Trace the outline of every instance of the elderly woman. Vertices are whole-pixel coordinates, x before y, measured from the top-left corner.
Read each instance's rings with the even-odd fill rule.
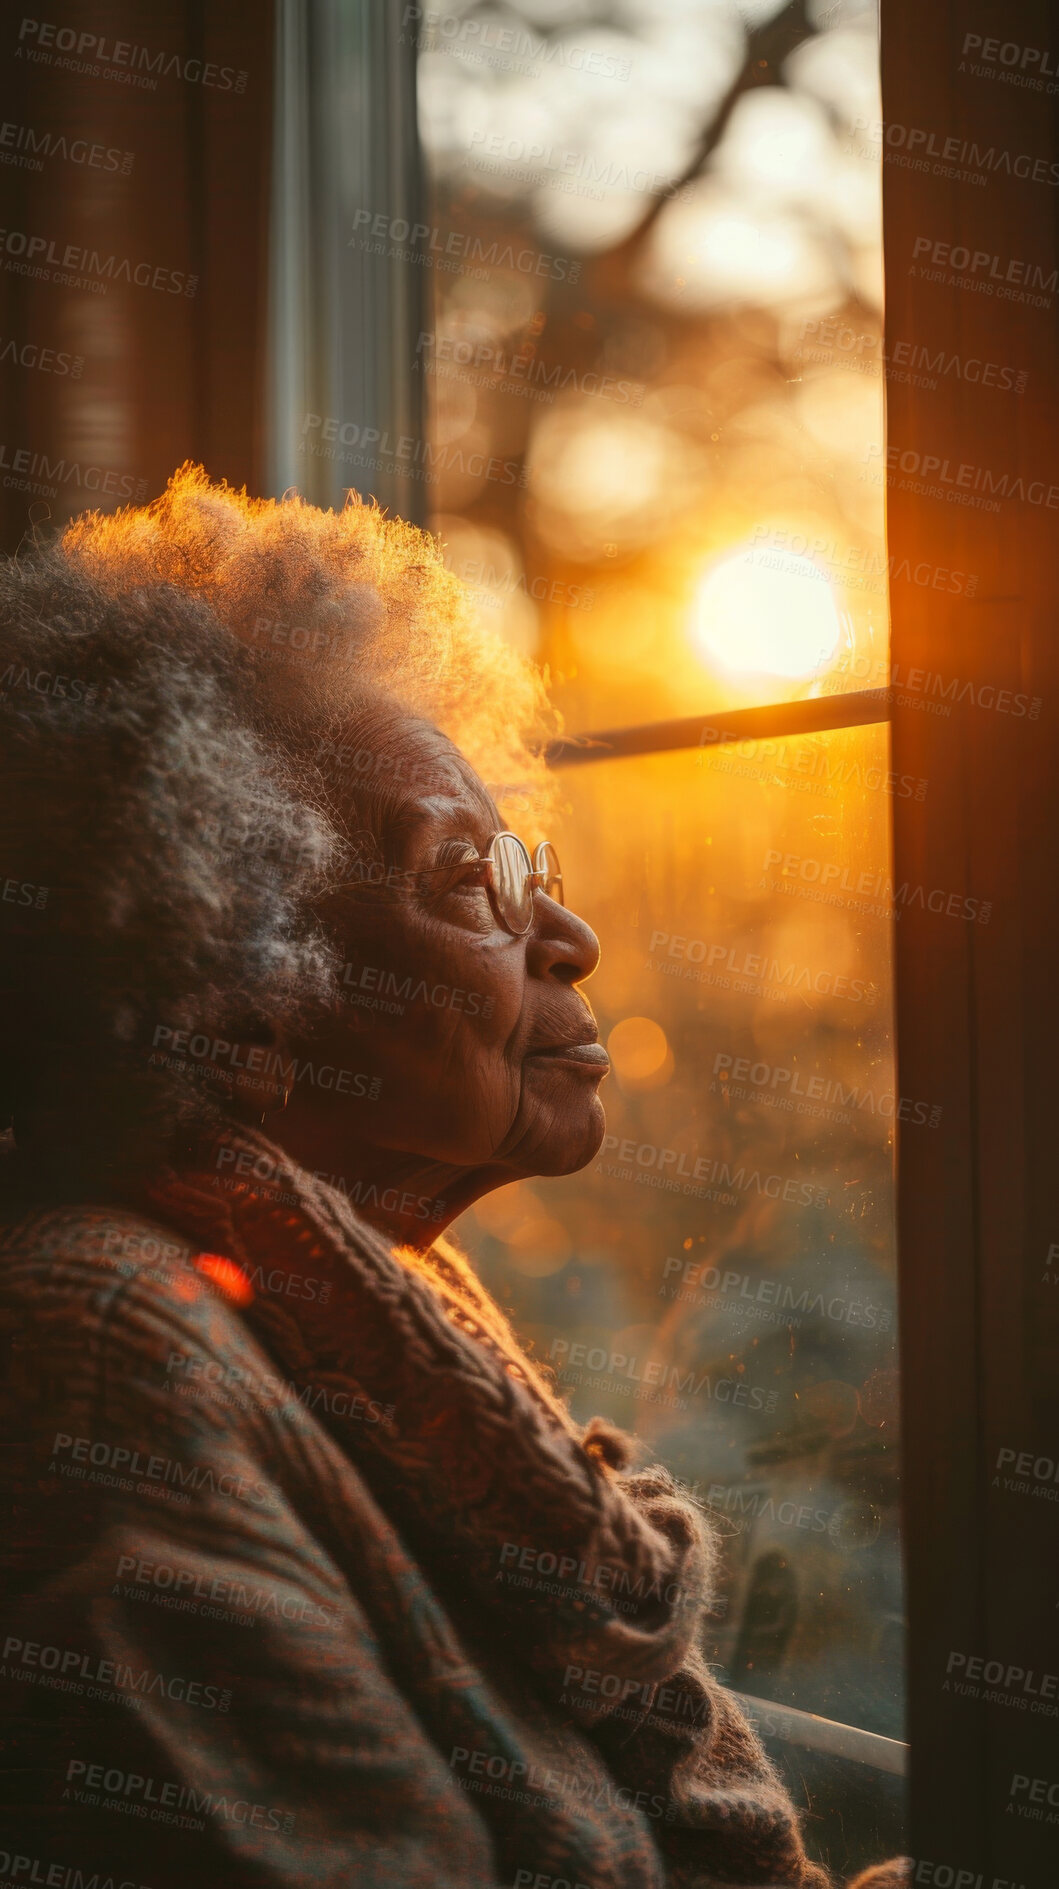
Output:
[[[547,804],[532,741],[543,707],[531,669],[475,628],[430,539],[359,504],[325,515],[295,500],[250,503],[187,467],[147,509],[85,519],[4,570],[3,964],[7,1119],[0,1299],[7,1337],[2,1698],[7,1729],[0,1881],[62,1885],[444,1886],[448,1889],[826,1884],[754,1735],[697,1650],[713,1555],[702,1519],[661,1468],[631,1469],[628,1442],[601,1421],[578,1428],[444,1230],[477,1197],[516,1178],[577,1170],[600,1146],[605,1059],[582,987],[598,960],[595,936],[567,907],[555,850],[512,837],[475,767]]]

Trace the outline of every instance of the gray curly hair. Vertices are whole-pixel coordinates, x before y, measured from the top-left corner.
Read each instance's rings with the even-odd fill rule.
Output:
[[[547,804],[540,744],[547,727],[543,678],[527,661],[477,622],[433,538],[352,499],[341,513],[324,513],[297,499],[254,501],[186,465],[152,505],[78,519],[58,538],[0,565],[0,695],[4,780],[0,803],[0,981],[6,1001],[0,1096],[27,1171],[52,1195],[105,1172],[114,1188],[126,1187],[176,1129],[205,1121],[218,1108],[200,1077],[149,1067],[145,1045],[159,1025],[230,1033],[262,1019],[304,1022],[334,1000],[337,954],[315,910],[350,863],[343,802],[360,766],[356,743],[374,704],[388,702],[432,722],[450,736],[484,775]]]

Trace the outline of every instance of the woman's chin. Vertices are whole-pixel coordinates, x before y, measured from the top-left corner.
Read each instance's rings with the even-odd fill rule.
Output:
[[[599,1097],[594,1093],[583,1096],[549,1124],[548,1132],[537,1140],[534,1147],[534,1172],[543,1176],[558,1176],[575,1173],[588,1165],[599,1152],[606,1129],[605,1111]]]

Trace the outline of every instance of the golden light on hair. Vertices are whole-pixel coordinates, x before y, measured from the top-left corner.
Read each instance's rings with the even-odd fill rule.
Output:
[[[691,634],[696,647],[711,663],[732,675],[805,680],[827,668],[838,652],[843,630],[832,586],[825,572],[807,556],[787,552],[763,550],[747,542],[712,564],[701,579],[694,600]]]
[[[293,495],[261,500],[217,482],[189,461],[172,476],[163,494],[147,506],[126,508],[113,514],[87,513],[69,524],[62,538],[65,556],[116,595],[172,584],[199,595],[223,627],[274,664],[283,706],[330,710],[337,730],[352,699],[380,692],[438,727],[460,747],[485,780],[511,784],[511,791],[547,799],[550,779],[538,751],[542,738],[557,732],[557,718],[549,711],[541,671],[475,608],[466,586],[445,565],[440,546],[430,534],[351,495],[341,511],[324,511]]]

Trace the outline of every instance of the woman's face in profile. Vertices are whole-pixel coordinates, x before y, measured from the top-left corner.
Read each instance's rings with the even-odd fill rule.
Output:
[[[507,1177],[570,1172],[584,1166],[599,1149],[606,1121],[596,1091],[608,1067],[589,1006],[577,987],[597,967],[598,942],[586,923],[539,891],[534,894],[532,923],[525,936],[513,936],[499,924],[487,891],[458,862],[484,853],[503,824],[481,780],[447,739],[415,719],[391,716],[372,730],[372,784],[357,791],[359,825],[370,826],[389,881],[380,888],[362,884],[334,896],[322,915],[342,952],[341,1005],[303,1051],[379,1080],[378,1099],[353,1102],[356,1140],[462,1169],[496,1166]],[[344,1101],[332,1095],[327,1140],[334,1147]],[[434,877],[413,882],[405,876],[426,873]]]

